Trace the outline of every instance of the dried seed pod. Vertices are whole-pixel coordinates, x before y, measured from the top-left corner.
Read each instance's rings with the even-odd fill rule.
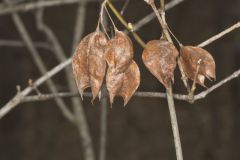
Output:
[[[176,59],[178,55],[178,51],[173,44],[165,40],[153,40],[147,43],[142,55],[142,58],[145,65],[152,74],[167,88],[169,88],[171,83],[171,80],[174,81],[174,71],[176,67]]]
[[[76,51],[74,55],[73,54],[72,62],[73,74],[81,96],[82,98],[83,92],[86,88],[90,87],[90,79],[88,69],[88,63],[89,45],[89,40],[93,33],[90,34],[83,38],[78,46]]]
[[[82,96],[85,89],[91,86],[93,98],[92,100],[94,100],[97,95],[98,94],[102,84],[104,77],[106,68],[105,55],[105,47],[107,43],[107,39],[103,33],[99,31],[95,31],[84,38],[81,41],[73,57],[72,64],[74,77],[76,81],[79,91],[81,95]]]
[[[115,68],[111,67],[108,70],[106,78],[106,82],[108,91],[109,92],[110,100],[111,106],[113,102],[115,96],[119,96],[123,97],[124,101],[124,106],[127,104],[130,99],[137,89],[140,83],[140,72],[138,67],[134,60],[133,59],[129,66],[124,73],[118,73]]]
[[[189,79],[194,80],[195,77],[197,73],[197,69],[199,66],[198,73],[198,74],[196,78],[196,83],[197,83],[205,87],[204,80],[205,82],[205,77],[206,77],[211,80],[211,78],[215,79],[216,78],[215,71],[215,62],[213,58],[209,52],[199,47],[189,46],[182,46],[180,50],[180,62],[182,66],[184,72]],[[198,62],[201,61],[200,63]]]
[[[114,72],[119,72],[119,73],[123,72],[127,69],[131,62],[133,57],[133,46],[131,41],[129,37],[121,31],[115,31],[115,37],[109,41],[107,46],[106,49],[106,60],[107,62],[109,67],[114,67],[116,71]]]
[[[89,45],[90,44],[88,60],[89,73],[90,77],[90,82],[92,93],[92,97],[93,95],[92,101],[95,99],[98,94],[100,90],[104,79],[106,68],[106,64],[105,49],[107,42],[107,40],[105,36],[102,32],[98,32],[93,36],[91,37],[90,41]]]

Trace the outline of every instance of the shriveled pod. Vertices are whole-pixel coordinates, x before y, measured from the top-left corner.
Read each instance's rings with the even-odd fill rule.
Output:
[[[140,84],[140,72],[138,67],[134,60],[132,60],[130,64],[126,70],[122,73],[116,72],[118,71],[114,68],[109,68],[107,73],[106,80],[107,88],[109,93],[111,106],[112,104],[115,96],[119,96],[123,97],[124,102],[124,106],[127,104],[130,99],[137,89]]]
[[[182,66],[183,71],[189,79],[194,80],[195,76],[196,78],[196,83],[197,83],[205,87],[204,81],[205,83],[205,77],[206,77],[211,80],[211,78],[215,79],[216,78],[215,71],[215,62],[213,58],[209,52],[199,47],[191,46],[182,46],[180,50],[180,62]]]
[[[74,55],[73,56],[72,64],[74,77],[76,81],[81,96],[83,96],[83,93],[86,88],[91,87],[93,98],[92,100],[94,100],[98,93],[102,85],[105,74],[106,67],[105,54],[105,49],[107,42],[107,40],[104,34],[100,31],[96,31],[92,33],[83,38],[78,46],[76,51]]]
[[[115,36],[109,41],[107,46],[106,49],[106,60],[108,64],[109,67],[114,67],[116,71],[114,71],[120,73],[125,71],[127,69],[131,62],[133,57],[133,47],[132,43],[130,39],[126,34],[121,31],[117,31],[119,30],[115,31]]]
[[[145,65],[152,74],[167,88],[169,88],[172,80],[173,82],[174,80],[174,71],[176,67],[176,59],[178,55],[178,51],[173,44],[165,40],[161,39],[162,40],[152,40],[147,43],[142,55],[142,58]]]

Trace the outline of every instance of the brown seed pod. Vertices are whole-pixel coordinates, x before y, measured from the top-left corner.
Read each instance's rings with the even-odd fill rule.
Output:
[[[211,80],[211,78],[215,79],[216,78],[215,71],[215,62],[213,58],[209,52],[199,47],[189,46],[182,46],[180,50],[180,62],[182,66],[184,72],[189,79],[193,80],[197,73],[197,69],[199,66],[198,73],[198,74],[196,78],[196,83],[197,83],[205,87],[204,80],[205,82],[205,77],[206,77]]]
[[[108,64],[109,67],[114,67],[116,71],[115,72],[119,73],[123,72],[127,69],[131,62],[133,57],[133,46],[131,41],[129,37],[121,31],[115,31],[115,37],[109,41],[107,46],[106,49],[106,60]]]
[[[147,43],[142,55],[142,58],[145,65],[152,74],[167,88],[169,88],[171,83],[171,80],[174,81],[174,71],[176,67],[176,59],[178,55],[178,51],[173,44],[165,40],[152,40]]]
[[[108,70],[106,78],[106,82],[108,91],[109,92],[110,100],[111,106],[112,104],[115,96],[119,96],[123,97],[124,101],[124,106],[127,104],[130,99],[137,89],[140,84],[140,72],[138,67],[134,60],[132,60],[130,64],[124,73],[118,73],[115,68],[111,67]]]
[[[73,57],[72,64],[74,77],[76,81],[79,91],[81,95],[82,96],[85,89],[91,86],[93,98],[92,101],[93,101],[99,92],[100,89],[102,85],[105,74],[106,67],[105,56],[105,47],[107,43],[107,39],[103,33],[99,31],[96,31],[92,33],[83,38],[78,46],[76,51]]]

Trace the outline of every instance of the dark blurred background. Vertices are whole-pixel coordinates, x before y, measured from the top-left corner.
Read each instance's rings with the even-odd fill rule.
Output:
[[[200,100],[193,104],[175,100],[182,144],[184,160],[240,160],[240,86],[239,78],[224,85],[213,92],[204,99]],[[0,160],[77,160],[84,159],[80,139],[76,128],[64,118],[53,100],[21,104],[0,120]],[[124,109],[121,98],[117,98],[112,108],[108,108],[107,141],[107,160],[155,160],[159,159],[170,160],[176,160],[169,114],[166,99],[154,98],[139,98],[133,97]],[[168,11],[166,15],[170,27],[183,44],[196,45],[225,29],[240,20],[240,0],[187,0]],[[16,84],[24,88],[28,85],[28,79],[36,79],[41,76],[32,59],[26,47],[12,47],[0,45],[0,106],[2,106],[16,94]],[[204,48],[214,56],[216,63],[217,81],[221,80],[240,68],[240,31],[236,30]],[[44,18],[45,22],[52,28],[69,57],[71,53],[72,40],[76,16],[77,4],[72,4],[46,8]],[[92,138],[95,152],[98,153],[100,128],[100,104],[97,100],[92,106],[90,99],[86,98],[83,102],[87,120]],[[164,88],[145,68],[141,59],[142,49],[131,36],[135,50],[135,58],[141,70],[141,84],[138,91],[159,91],[164,92]],[[131,0],[124,14],[125,19],[129,22],[136,22],[153,10],[142,0]],[[0,40],[22,40],[9,14],[0,16]],[[86,19],[84,23],[84,32],[83,36],[95,30],[99,11],[100,2],[89,2],[86,6]],[[46,41],[46,37],[37,30],[34,10],[26,12],[21,12],[20,15],[33,40],[40,42]],[[160,37],[161,31],[158,21],[155,19],[142,28],[138,32],[145,42]],[[37,48],[48,69],[55,67],[58,63],[53,53],[47,49]],[[69,91],[62,71],[53,78],[56,83],[59,91]],[[174,89],[175,93],[186,93],[180,78],[180,74],[176,70]],[[114,1],[114,5],[120,10],[125,1]],[[125,29],[113,14],[114,20],[119,29]],[[38,88],[44,93],[49,93],[45,84]],[[198,86],[198,92],[205,89]],[[70,105],[70,98],[65,101]],[[206,84],[210,87],[214,82]]]

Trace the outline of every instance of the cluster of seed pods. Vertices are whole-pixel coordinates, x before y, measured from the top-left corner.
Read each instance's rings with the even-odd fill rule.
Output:
[[[137,89],[140,83],[140,73],[139,69],[137,65],[133,59],[133,54],[134,54],[132,42],[128,36],[122,32],[117,30],[115,31],[115,35],[112,39],[108,40],[103,32],[97,29],[95,32],[89,34],[81,40],[73,57],[72,62],[73,72],[81,97],[83,97],[83,93],[86,88],[91,87],[92,95],[93,96],[92,101],[100,94],[102,85],[105,81],[109,95],[111,106],[115,96],[119,96],[123,97],[125,106]]]
[[[212,78],[215,79],[215,62],[213,58],[210,53],[203,49],[199,47],[191,46],[182,46],[180,49],[180,55],[174,44],[163,39],[158,40],[152,40],[148,42],[143,52],[142,57],[143,61],[145,65],[152,74],[167,88],[169,88],[171,84],[171,81],[174,82],[174,71],[177,65],[177,59],[179,56],[179,61],[182,68],[183,73],[185,74],[188,79],[195,80],[199,84],[205,87],[205,77],[211,80]]]

